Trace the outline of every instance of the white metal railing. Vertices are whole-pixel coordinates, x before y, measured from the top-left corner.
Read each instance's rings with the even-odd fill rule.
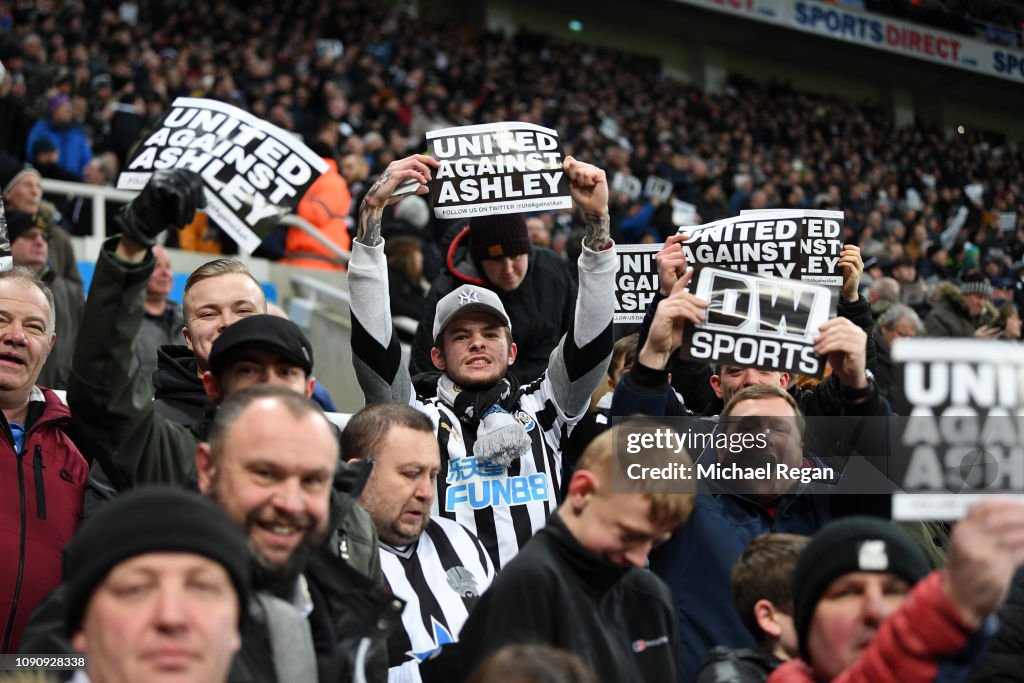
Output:
[[[348,309],[350,302],[350,292],[312,277],[297,273],[292,273],[291,278],[292,283],[296,290],[302,292],[302,298],[310,309],[323,305],[329,308],[342,309]],[[393,318],[394,325],[401,332],[414,335],[419,322],[409,317],[398,316]]]
[[[69,197],[85,197],[92,200],[92,234],[84,237],[87,252],[91,258],[98,254],[102,244],[107,223],[106,210],[106,202],[126,203],[134,199],[138,192],[88,184],[44,178],[41,183],[44,192],[63,195]],[[310,235],[336,256],[347,263],[350,257],[350,253],[340,249],[324,237],[316,227],[304,219],[294,214],[288,214],[281,219],[280,223],[296,227]]]

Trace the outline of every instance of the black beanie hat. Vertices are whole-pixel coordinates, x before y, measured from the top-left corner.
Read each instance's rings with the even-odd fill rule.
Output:
[[[240,622],[246,613],[250,581],[249,566],[250,552],[245,534],[215,503],[195,493],[168,486],[147,486],[134,489],[116,498],[83,523],[66,548],[64,555],[64,578],[67,588],[65,627],[69,638],[79,628],[87,603],[96,588],[116,565],[127,559],[152,552],[187,552],[204,556],[222,565],[227,572],[238,596]]]
[[[807,641],[814,612],[820,597],[834,580],[845,574],[856,572],[875,572],[892,573],[913,585],[926,575],[930,568],[923,552],[904,531],[883,519],[861,516],[850,516],[831,522],[820,529],[800,555],[793,573],[794,621],[802,657],[808,662]]]
[[[45,219],[40,213],[33,214],[21,211],[8,211],[6,215],[8,236],[11,243],[27,231],[33,228],[38,228],[43,231],[45,239],[49,237],[47,230],[48,225]]]
[[[471,220],[469,227],[470,248],[473,259],[478,262],[488,259],[511,257],[530,252],[532,247],[523,214],[504,214],[502,215],[482,216]]]

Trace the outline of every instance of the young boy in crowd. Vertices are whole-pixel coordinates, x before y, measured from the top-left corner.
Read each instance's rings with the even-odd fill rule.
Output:
[[[778,533],[761,535],[752,541],[734,565],[730,575],[734,604],[742,620],[759,645],[758,649],[736,648],[719,646],[710,651],[697,675],[696,683],[763,683],[774,669],[782,663],[798,655],[797,637],[793,619],[792,575],[798,556],[808,542],[808,537],[793,534]]]

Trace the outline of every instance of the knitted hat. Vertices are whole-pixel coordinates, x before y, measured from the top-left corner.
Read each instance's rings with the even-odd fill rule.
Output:
[[[40,155],[52,152],[58,150],[54,141],[49,135],[40,135],[33,141],[30,152],[31,152],[31,157],[34,161]]]
[[[19,237],[32,228],[37,228],[43,231],[45,235],[48,226],[44,217],[40,213],[33,214],[21,211],[9,211],[6,215],[9,241],[12,243]]]
[[[70,98],[64,92],[50,97],[47,103],[47,111],[49,116],[53,116],[54,112],[60,107],[71,102]]]
[[[963,295],[972,294],[979,294],[991,299],[992,291],[992,287],[988,280],[983,276],[977,273],[972,273],[964,276],[960,283],[960,291]]]
[[[311,344],[300,328],[290,320],[272,315],[263,314],[246,317],[228,327],[214,342],[209,357],[209,368],[213,374],[218,375],[236,358],[241,350],[255,348],[265,349],[276,353],[293,365],[303,369],[307,377],[313,373],[313,352]]]
[[[831,522],[820,529],[800,555],[793,576],[794,620],[802,655],[808,662],[807,641],[814,612],[819,600],[834,580],[846,574],[856,572],[873,572],[892,573],[913,585],[928,573],[929,566],[922,551],[905,532],[885,520],[862,516],[850,516]]]
[[[469,226],[469,241],[472,258],[478,262],[487,259],[511,257],[530,252],[532,247],[524,217],[520,214],[504,214],[500,215],[483,216],[472,219]]]
[[[215,503],[197,494],[175,487],[139,487],[120,495],[84,522],[65,549],[64,560],[64,580],[67,586],[65,627],[69,637],[78,629],[90,598],[112,569],[121,562],[144,554],[162,552],[186,552],[204,556],[222,565],[227,572],[238,596],[240,621],[246,610],[250,581],[249,566],[250,554],[246,534]]]
[[[29,164],[21,162],[12,156],[7,154],[2,154],[0,157],[0,194],[5,195],[14,187],[21,178],[28,174],[32,173],[41,177],[38,170]]]
[[[394,216],[395,220],[404,222],[419,230],[427,226],[431,218],[429,204],[421,197],[413,195],[406,197],[394,207]]]

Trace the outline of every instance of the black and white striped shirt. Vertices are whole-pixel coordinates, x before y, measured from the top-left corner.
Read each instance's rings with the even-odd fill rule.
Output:
[[[403,629],[393,633],[388,643],[389,665],[392,669],[391,680],[409,680],[408,674],[400,675],[395,669],[403,666],[407,670],[432,654],[447,643],[455,642],[464,622],[482,592],[488,588],[494,576],[494,567],[479,540],[463,526],[445,518],[432,518],[425,531],[416,542],[405,548],[397,548],[380,543],[381,568],[392,593],[406,602],[402,617]]]
[[[519,403],[509,411],[532,439],[532,453],[513,462],[508,468],[496,468],[471,457],[476,434],[439,397],[417,398],[401,355],[401,349],[391,321],[388,298],[387,269],[382,243],[372,248],[355,241],[349,266],[350,307],[352,315],[353,365],[367,402],[387,401],[406,402],[428,415],[434,424],[441,453],[441,469],[433,514],[463,523],[481,540],[496,568],[504,566],[546,521],[559,504],[560,474],[562,469],[561,442],[588,407],[592,392],[604,378],[612,348],[611,323],[615,305],[614,284],[617,262],[613,249],[597,252],[584,248],[578,263],[580,279],[574,322],[552,354],[544,376],[520,389]]]

